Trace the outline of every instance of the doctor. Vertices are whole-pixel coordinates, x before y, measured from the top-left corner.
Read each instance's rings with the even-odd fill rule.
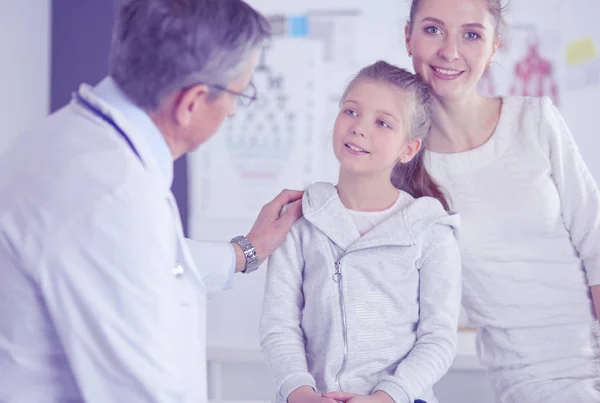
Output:
[[[231,243],[204,243],[184,240],[177,208],[170,190],[174,160],[210,139],[225,118],[236,112],[236,102],[248,103],[257,97],[250,81],[263,41],[269,37],[267,20],[241,0],[130,0],[120,9],[110,56],[110,76],[93,88],[84,83],[75,94],[72,102],[20,136],[0,160],[0,401],[4,403],[43,402],[133,403],[140,402],[201,402],[206,399],[202,381],[205,347],[201,342],[198,299],[204,293],[229,287],[234,271],[250,272],[278,246],[300,213],[301,192],[285,191],[264,207],[248,235],[235,238]],[[280,216],[283,205],[292,205]]]

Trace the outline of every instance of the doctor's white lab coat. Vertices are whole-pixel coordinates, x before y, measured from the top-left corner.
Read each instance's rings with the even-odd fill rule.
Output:
[[[17,139],[0,158],[0,401],[7,403],[36,402],[128,402],[201,402],[206,400],[204,293],[226,287],[231,280],[234,255],[230,244],[205,244],[184,239],[177,207],[170,190],[170,180],[157,164],[154,151],[140,131],[124,115],[97,96],[90,87],[83,85],[78,93],[84,100],[110,118],[126,133],[140,157],[136,155],[121,135],[97,114],[75,101],[44,120]]]

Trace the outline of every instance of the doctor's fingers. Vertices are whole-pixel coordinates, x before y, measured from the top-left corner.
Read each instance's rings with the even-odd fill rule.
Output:
[[[279,226],[285,231],[289,230],[299,217],[302,216],[302,200],[297,200],[287,205],[278,220],[279,222]]]
[[[281,211],[287,204],[292,203],[298,201],[302,198],[304,192],[296,190],[285,189],[278,194],[273,200],[268,203],[263,207],[262,212],[275,219],[282,215],[286,213]]]

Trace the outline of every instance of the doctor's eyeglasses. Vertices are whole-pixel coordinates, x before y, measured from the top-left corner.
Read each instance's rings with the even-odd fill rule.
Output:
[[[257,99],[257,90],[254,84],[251,82],[247,88],[247,89],[242,92],[233,91],[223,86],[219,85],[209,85],[214,88],[231,94],[236,96],[236,101],[241,105],[246,107],[248,106]]]

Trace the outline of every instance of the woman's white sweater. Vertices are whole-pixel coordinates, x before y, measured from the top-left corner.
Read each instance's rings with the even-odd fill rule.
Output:
[[[600,193],[561,115],[548,98],[506,97],[503,101],[501,116],[494,134],[483,146],[469,151],[452,154],[426,153],[427,168],[450,197],[452,210],[460,213],[463,231],[459,241],[463,263],[463,303],[471,322],[479,328],[478,351],[481,361],[490,371],[498,395],[502,403],[515,402],[600,402],[600,362],[595,318],[589,287],[600,283]],[[590,127],[590,135],[599,135],[597,127]]]

